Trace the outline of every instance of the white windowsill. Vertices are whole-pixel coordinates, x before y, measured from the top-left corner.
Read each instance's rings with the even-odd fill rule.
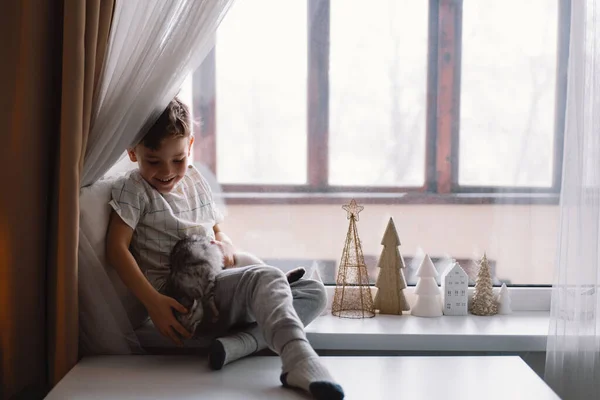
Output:
[[[424,318],[407,315],[398,316],[386,315],[377,315],[373,318],[359,319],[348,319],[327,315],[320,316],[306,328],[308,338],[313,347],[318,350],[397,351],[473,351],[496,352],[545,352],[549,325],[549,311],[518,311],[508,315],[499,315],[484,317],[472,315],[464,316],[444,316],[437,318]]]
[[[376,351],[466,351],[499,352],[542,352],[546,350],[546,344],[549,328],[550,288],[509,288],[513,311],[511,315],[499,315],[484,317],[472,315],[462,316],[444,316],[437,318],[423,318],[410,315],[395,316],[389,315],[377,315],[373,318],[359,319],[348,319],[336,317],[330,314],[320,316],[306,328],[308,339],[316,350]],[[414,287],[409,287],[403,291],[410,305],[415,302]],[[333,299],[335,287],[327,286],[327,292],[330,310]],[[470,287],[469,292],[470,298],[474,288]],[[373,297],[377,288],[372,288]]]

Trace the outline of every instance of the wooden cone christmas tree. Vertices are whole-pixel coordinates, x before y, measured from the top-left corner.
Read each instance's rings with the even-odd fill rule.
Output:
[[[428,255],[426,255],[416,273],[419,278],[415,290],[417,298],[415,303],[411,310],[411,315],[422,317],[438,317],[443,315],[439,288],[435,279],[438,274],[433,263]]]
[[[490,268],[485,253],[481,260],[475,286],[472,302],[470,308],[471,313],[475,315],[487,316],[497,314],[497,304],[494,296]]]
[[[408,311],[409,307],[405,297],[403,291],[407,286],[402,269],[405,268],[404,262],[398,248],[400,242],[393,219],[394,218],[390,218],[381,243],[384,246],[377,265],[380,269],[377,279],[376,286],[378,290],[375,297],[374,306],[381,314],[394,314],[401,315],[403,311]]]
[[[334,299],[332,307],[332,314],[339,317],[350,318],[369,318],[375,316],[368,274],[357,229],[356,221],[358,221],[358,214],[365,208],[356,204],[354,199],[348,205],[342,206],[347,211],[350,222],[337,277]]]

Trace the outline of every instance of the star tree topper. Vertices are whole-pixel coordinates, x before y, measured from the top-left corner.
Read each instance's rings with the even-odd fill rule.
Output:
[[[359,214],[364,208],[363,206],[359,206],[354,199],[352,199],[349,204],[342,206],[343,209],[347,211],[347,219],[351,219],[353,216],[357,222],[359,219]]]

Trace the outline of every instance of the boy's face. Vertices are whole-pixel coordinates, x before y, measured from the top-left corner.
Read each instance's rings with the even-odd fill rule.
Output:
[[[128,153],[131,161],[138,163],[140,173],[145,180],[157,190],[161,193],[169,193],[174,187],[184,176],[186,171],[191,148],[193,141],[193,137],[171,137],[163,140],[158,150],[152,150],[141,144],[132,149],[128,149]]]

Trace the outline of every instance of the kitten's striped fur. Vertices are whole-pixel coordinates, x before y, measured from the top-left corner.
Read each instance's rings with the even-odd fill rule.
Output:
[[[171,253],[170,260],[171,269],[166,286],[166,295],[172,297],[189,310],[187,314],[183,315],[175,311],[177,319],[189,332],[193,333],[204,317],[204,309],[207,305],[213,314],[213,320],[218,319],[218,311],[214,299],[214,288],[216,276],[223,268],[223,256],[218,246],[210,243],[208,236],[192,235],[177,242]]]

